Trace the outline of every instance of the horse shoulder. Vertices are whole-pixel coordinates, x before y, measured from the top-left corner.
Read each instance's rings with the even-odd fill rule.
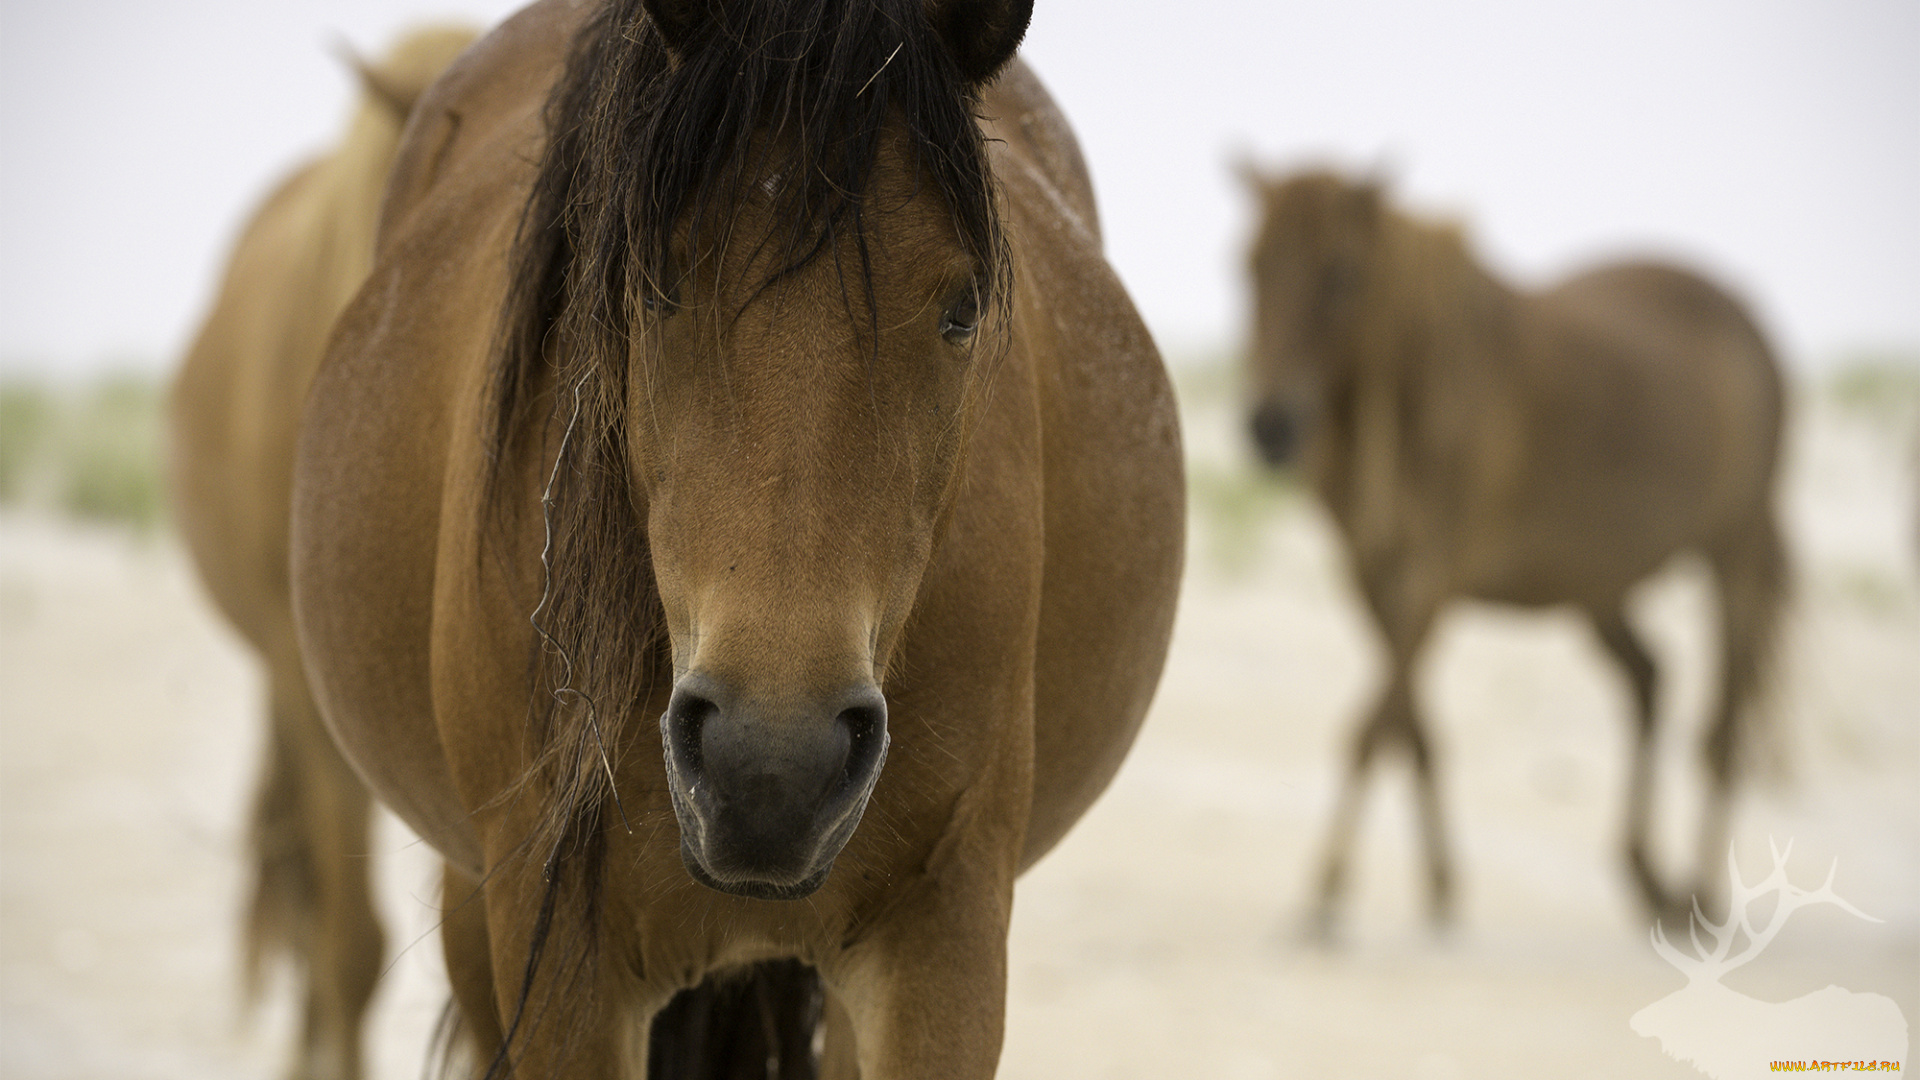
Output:
[[[1178,422],[1167,374],[1145,326],[1100,250],[1098,235],[1060,210],[1064,196],[1044,167],[1014,147],[997,156],[1015,259],[1017,335],[1040,432],[1044,559],[1035,669],[1034,795],[1023,866],[1050,848],[1106,786],[1129,746],[1151,698],[1164,659],[1184,550],[1184,490]],[[1006,168],[1015,159],[1027,168]]]
[[[442,547],[469,548],[477,525],[459,498],[473,452],[460,441],[479,429],[491,345],[509,249],[532,170],[526,153],[538,107],[464,126],[457,155],[402,214],[389,204],[374,269],[341,318],[309,395],[298,456],[293,541],[297,617],[315,696],[348,757],[389,805],[445,855],[472,870],[479,867],[478,843],[440,741],[433,690],[437,606],[478,560],[443,565]],[[417,114],[401,156],[417,163],[422,139],[432,134]],[[456,84],[449,92],[455,106],[487,96],[464,97]]]

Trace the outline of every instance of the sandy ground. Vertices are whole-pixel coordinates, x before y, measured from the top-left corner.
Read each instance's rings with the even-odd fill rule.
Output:
[[[1651,951],[1615,860],[1626,750],[1623,686],[1570,617],[1462,607],[1447,617],[1421,677],[1442,761],[1463,890],[1461,927],[1443,940],[1422,927],[1405,777],[1392,770],[1371,804],[1344,946],[1304,948],[1294,933],[1328,810],[1343,734],[1369,696],[1379,663],[1321,514],[1308,500],[1246,485],[1227,409],[1204,399],[1188,418],[1197,495],[1190,567],[1170,664],[1146,731],[1106,798],[1019,887],[1003,1078],[1150,1077],[1698,1077],[1628,1027],[1628,1017],[1684,981]],[[268,1077],[277,1074],[293,1019],[284,989],[246,1021],[234,989],[241,824],[257,747],[258,681],[241,647],[209,611],[175,544],[17,514],[0,517],[0,1076],[22,1080]],[[1763,870],[1768,836],[1794,840],[1793,879],[1810,888],[1837,858],[1836,890],[1881,923],[1818,907],[1798,913],[1766,954],[1727,981],[1739,991],[1777,1002],[1832,984],[1891,996],[1911,1024],[1920,1016],[1920,589],[1911,537],[1911,435],[1821,406],[1805,409],[1793,445],[1787,508],[1801,575],[1775,704],[1782,775],[1751,788],[1737,813],[1737,843],[1751,878]],[[369,1035],[374,1078],[416,1077],[445,991],[433,929],[431,855],[388,820],[376,849],[395,957]],[[1635,612],[1667,667],[1672,766],[1662,780],[1663,846],[1671,870],[1684,865],[1698,785],[1690,754],[1713,655],[1702,576],[1684,565],[1649,587]],[[1761,1057],[1849,1058],[1854,1047],[1755,1046]]]

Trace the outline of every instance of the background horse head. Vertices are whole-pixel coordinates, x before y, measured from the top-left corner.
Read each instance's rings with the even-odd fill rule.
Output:
[[[1246,370],[1251,401],[1250,432],[1262,456],[1271,465],[1292,464],[1313,443],[1319,425],[1351,394],[1354,374],[1346,364],[1354,342],[1364,333],[1362,292],[1368,271],[1381,264],[1374,247],[1381,242],[1382,194],[1373,183],[1352,184],[1331,173],[1305,173],[1269,187],[1252,165],[1242,164],[1239,169],[1263,202],[1259,231],[1249,250],[1249,270],[1258,285]]]

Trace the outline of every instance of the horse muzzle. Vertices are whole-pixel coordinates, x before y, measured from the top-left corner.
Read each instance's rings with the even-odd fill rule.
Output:
[[[1265,463],[1270,466],[1279,467],[1293,464],[1299,453],[1304,420],[1301,411],[1271,400],[1260,402],[1249,418],[1250,434]]]
[[[661,722],[669,789],[681,832],[682,860],[693,879],[721,892],[758,899],[789,900],[807,897],[821,886],[861,818],[883,766],[888,742],[885,698],[871,682],[805,702],[776,707],[757,702],[724,681],[695,672],[679,678]]]

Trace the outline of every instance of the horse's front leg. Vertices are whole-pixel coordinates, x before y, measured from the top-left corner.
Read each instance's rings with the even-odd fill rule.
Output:
[[[838,959],[822,970],[852,1023],[861,1080],[904,1080],[934,1076],[947,1080],[989,1080],[995,1073],[1002,1045],[1007,977],[1006,940],[1012,900],[1012,873],[975,865],[954,865],[930,874]]]
[[[482,1077],[500,1056],[503,1038],[498,1018],[484,894],[481,885],[450,863],[443,864],[441,940],[455,1012],[454,1052],[467,1055],[460,1060],[467,1076]]]
[[[631,942],[614,938],[600,892],[587,884],[595,875],[581,863],[590,855],[577,853],[572,864],[552,866],[521,847],[494,861],[481,892],[485,903],[485,929],[467,936],[489,947],[494,1023],[475,1023],[476,1032],[493,1033],[481,1064],[484,1075],[529,1080],[636,1080],[645,1076],[646,1010],[640,1006],[637,981],[625,962]]]
[[[1428,870],[1430,914],[1435,926],[1447,926],[1453,915],[1452,873],[1432,748],[1414,695],[1414,666],[1443,600],[1430,567],[1402,557],[1362,560],[1360,584],[1386,645],[1387,680],[1366,720],[1355,730],[1322,859],[1318,889],[1306,929],[1310,940],[1329,941],[1334,935],[1337,913],[1347,891],[1348,869],[1370,773],[1381,751],[1398,745],[1408,753],[1414,772],[1418,813]]]

